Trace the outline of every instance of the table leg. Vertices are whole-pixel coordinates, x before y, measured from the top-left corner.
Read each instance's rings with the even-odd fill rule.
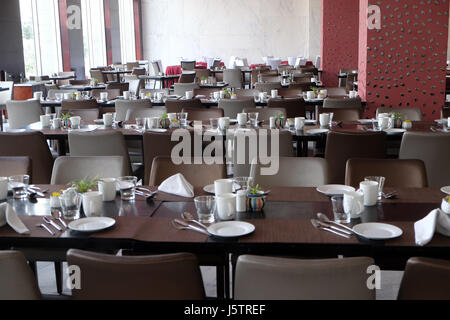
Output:
[[[58,139],[58,154],[59,156],[63,156],[66,155],[66,139],[64,138],[60,139]]]

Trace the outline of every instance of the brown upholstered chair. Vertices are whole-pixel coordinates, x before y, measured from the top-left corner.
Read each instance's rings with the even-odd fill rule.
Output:
[[[183,62],[182,60],[180,64],[183,71],[186,70],[191,71],[195,70],[196,62],[197,61],[190,61],[184,60]]]
[[[183,164],[177,165],[173,163],[171,157],[167,156],[159,156],[154,158],[149,180],[149,185],[154,186],[161,184],[164,180],[173,175],[179,173],[183,174],[187,181],[194,186],[202,187],[209,184],[214,183],[215,180],[226,178],[226,168],[225,164],[213,164],[209,165],[205,164],[194,164],[192,158],[191,164]]]
[[[241,98],[251,98],[253,99],[255,94],[259,94],[259,91],[255,89],[235,89],[235,91],[234,91],[238,99]],[[279,88],[278,90],[280,90]],[[216,89],[215,91],[217,91]]]
[[[71,79],[70,81],[69,79],[69,84],[72,85],[89,85],[91,81],[92,80],[87,79],[81,80],[77,80]]]
[[[122,83],[110,83],[106,85],[106,89],[108,90],[113,89],[119,89],[120,91],[120,95],[123,95],[124,90],[125,91],[129,91],[129,84],[128,82],[124,82]]]
[[[281,82],[272,82],[262,83],[259,82],[255,83],[255,89],[261,92],[266,92],[270,94],[271,90],[280,89],[281,87]]]
[[[289,85],[289,89],[295,89],[303,91],[310,91],[313,85],[313,83],[309,83],[311,82],[307,83],[290,83]]]
[[[83,109],[98,109],[98,104],[96,100],[95,99],[92,99],[88,100],[78,100],[80,101],[74,100],[63,100],[61,104],[61,110],[65,112],[68,110]]]
[[[226,117],[230,117],[232,119],[236,119],[238,113],[242,113],[242,111],[246,108],[256,108],[255,102],[253,97],[241,97],[237,99],[221,99],[218,104],[219,108],[223,109],[224,110],[224,114]]]
[[[442,119],[446,119],[450,117],[450,107],[443,107],[441,113],[441,117]]]
[[[333,121],[356,121],[360,119],[362,114],[362,109],[360,108],[327,108],[319,107],[319,114],[324,113],[333,113]]]
[[[218,89],[212,88],[201,88],[197,89],[194,89],[194,97],[199,96],[197,95],[202,95],[206,97],[206,98],[210,98],[211,94],[214,92],[218,91]]]
[[[111,100],[116,98],[121,95],[120,90],[118,89],[92,89],[92,97],[94,97],[96,99],[100,99],[100,93],[103,92],[107,92],[108,94],[108,99],[110,99]]]
[[[181,74],[179,78],[178,83],[194,83],[195,79],[195,75],[196,75],[195,71],[191,72],[187,71]]]
[[[26,156],[24,157],[0,157],[0,176],[4,176],[23,175],[27,175],[31,176],[32,172],[31,169],[31,161],[30,157]]]
[[[305,105],[305,101],[301,98],[286,98],[284,99],[269,99],[268,106],[270,108],[281,108],[286,110],[286,118],[304,117],[306,116]]]
[[[46,140],[43,134],[37,131],[29,131],[31,132],[16,133],[0,132],[0,156],[27,156],[31,159],[32,171],[31,182],[35,184],[49,184],[50,182],[54,159],[53,158]]]
[[[347,92],[346,92],[345,88],[339,87],[334,87],[330,88],[326,88],[328,96],[329,97],[345,96],[347,96]]]
[[[99,119],[99,110],[98,108],[94,108],[92,109],[76,109],[64,110],[65,113],[69,113],[73,116],[80,116],[83,122],[92,122],[95,120]]]
[[[90,69],[91,80],[92,79],[97,79],[99,83],[106,83],[106,81],[107,81],[105,76],[102,72],[102,70],[98,69]]]
[[[398,296],[398,300],[450,300],[450,261],[427,258],[412,257],[408,260],[402,280]]]
[[[387,187],[420,188],[424,188],[428,187],[426,170],[423,161],[414,159],[410,160],[388,159],[348,159],[346,166],[346,171],[345,184],[358,188],[360,182],[364,180],[364,177],[371,176],[382,176],[386,178],[384,186]]]
[[[139,62],[127,62],[126,65],[126,70],[133,70],[134,68],[138,68],[140,67]]]
[[[197,259],[194,255],[186,253],[146,256],[117,256],[71,249],[67,253],[68,264],[79,266],[81,273],[81,289],[72,290],[73,298],[79,300],[106,299],[173,300],[197,300],[204,299],[205,295],[200,270]]]
[[[224,110],[220,108],[214,107],[216,108],[183,108],[182,111],[188,113],[188,118],[189,120],[193,120],[204,121],[209,123],[209,119],[214,118],[219,118],[224,116]]]
[[[361,109],[362,107],[362,100],[359,98],[351,98],[353,99],[345,98],[326,98],[323,103],[323,108],[348,108]]]
[[[313,259],[307,260],[247,255],[241,255],[238,259],[236,269],[234,299],[239,300],[375,300],[375,290],[370,290],[367,285],[367,268],[375,263],[372,258],[360,257],[337,259]]]
[[[278,95],[284,98],[299,98],[301,95],[303,91],[304,90],[299,89],[287,88],[280,88],[282,89],[278,89]]]
[[[268,121],[271,117],[275,117],[281,114],[286,115],[286,109],[282,108],[244,108],[243,113],[259,113],[258,117],[258,121]]]
[[[364,133],[329,132],[327,137],[325,153],[325,159],[327,160],[329,168],[329,183],[336,184],[345,184],[345,170],[347,160],[351,158],[385,158],[386,148],[386,133],[382,132]]]
[[[0,300],[38,300],[42,298],[37,281],[23,254],[18,251],[0,251]]]
[[[422,112],[420,108],[397,108],[381,107],[376,110],[376,116],[378,117],[379,112],[380,113],[400,113],[403,119],[407,119],[413,121],[422,121],[423,117],[423,116]]]
[[[181,112],[184,108],[201,108],[202,104],[200,99],[179,100],[173,99],[167,99],[165,103],[167,111],[167,113],[177,113]]]

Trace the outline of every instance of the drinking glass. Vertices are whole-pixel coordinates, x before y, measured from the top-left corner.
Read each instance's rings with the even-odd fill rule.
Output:
[[[211,130],[218,130],[218,119],[216,118],[211,118],[210,121]]]
[[[125,176],[117,179],[117,184],[120,190],[121,198],[122,200],[129,201],[133,201],[135,198],[135,190],[137,181],[137,177],[133,176]]]
[[[13,198],[16,199],[23,199],[27,197],[28,193],[27,188],[29,184],[29,176],[27,175],[17,175],[13,176],[9,176],[9,184],[13,192]]]
[[[385,181],[385,177],[379,176],[369,176],[364,178],[364,181],[374,181],[378,183],[378,200],[382,200],[383,198],[383,189]]]
[[[68,220],[75,220],[80,218],[80,210],[82,202],[82,195],[73,188],[65,191],[59,198],[60,203],[62,211],[63,217]]]
[[[180,122],[180,127],[185,128],[186,128],[187,124],[187,120],[188,114],[189,113],[183,112],[177,114],[178,118],[178,119]]]
[[[137,129],[143,129],[145,125],[145,118],[136,118],[136,125]]]
[[[256,92],[253,94],[255,103],[258,103],[260,101],[259,94],[260,93]]]
[[[255,128],[258,127],[258,119],[259,113],[257,112],[253,112],[255,113],[248,113],[248,117],[250,122],[251,127]]]
[[[236,189],[233,191],[243,190],[247,191],[249,187],[253,185],[253,177],[237,177],[233,178],[233,189]],[[238,188],[240,189],[237,189]]]
[[[350,215],[346,213],[345,212],[343,205],[343,196],[332,196],[331,199],[333,209],[334,217],[334,221],[340,223],[349,223],[350,221]]]
[[[197,210],[197,214],[199,219],[199,222],[204,223],[210,223],[214,222],[215,218],[214,215],[216,207],[216,205],[215,200],[213,196],[200,196],[193,199]]]

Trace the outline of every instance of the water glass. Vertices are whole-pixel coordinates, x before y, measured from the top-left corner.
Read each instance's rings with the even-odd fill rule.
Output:
[[[9,184],[13,192],[13,198],[16,199],[23,199],[27,197],[28,193],[27,188],[29,184],[29,175],[17,175],[13,176],[10,176],[8,180],[9,180]]]
[[[233,186],[235,190],[233,191],[243,190],[247,191],[249,187],[253,185],[253,181],[254,181],[253,177],[237,177],[233,178]],[[235,188],[240,188],[238,189]]]
[[[332,204],[334,217],[334,221],[338,223],[349,223],[350,221],[350,215],[346,213],[345,212],[343,204],[343,196],[334,196],[332,197],[331,198]]]
[[[187,121],[188,113],[184,112],[182,112],[177,114],[179,122],[180,122],[180,127],[185,128],[187,127]]]
[[[145,124],[145,120],[147,119],[143,118],[136,118],[136,125],[137,129],[143,129]]]
[[[251,127],[256,128],[258,127],[258,118],[259,114],[258,112],[254,112],[252,113],[248,113],[248,117],[250,122]]]
[[[214,197],[212,196],[200,196],[193,199],[196,207],[198,218],[200,223],[213,223],[215,219],[214,215],[216,207],[216,203]]]
[[[135,190],[137,182],[137,177],[133,176],[125,176],[117,179],[117,184],[120,190],[121,198],[122,200],[129,201],[133,201],[135,198]]]
[[[72,188],[62,194],[59,198],[60,203],[62,211],[63,217],[68,220],[75,220],[80,218],[80,210],[82,202],[82,195]]]
[[[216,118],[211,118],[210,121],[210,125],[212,130],[218,130],[218,119]]]
[[[364,178],[364,181],[374,181],[378,183],[378,200],[382,200],[383,198],[383,189],[385,181],[385,177],[379,176],[369,176]]]

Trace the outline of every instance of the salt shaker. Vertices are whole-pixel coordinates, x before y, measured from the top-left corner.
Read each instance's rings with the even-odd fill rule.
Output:
[[[246,197],[247,191],[245,190],[239,190],[238,192],[237,190],[236,203],[236,211],[239,212],[246,212]]]

